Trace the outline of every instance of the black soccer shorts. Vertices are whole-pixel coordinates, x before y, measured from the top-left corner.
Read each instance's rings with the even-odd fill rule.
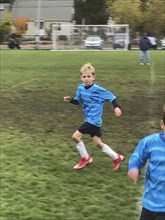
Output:
[[[85,123],[81,125],[78,129],[79,132],[83,134],[88,134],[92,137],[96,136],[101,137],[102,135],[101,128],[87,122],[85,122]]]
[[[140,220],[165,220],[165,213],[163,212],[153,212],[148,210],[144,208],[143,207],[141,214]]]

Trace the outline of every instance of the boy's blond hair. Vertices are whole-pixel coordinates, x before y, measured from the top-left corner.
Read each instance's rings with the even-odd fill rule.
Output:
[[[93,75],[95,75],[95,68],[89,63],[87,63],[83,65],[80,70],[80,74],[81,76],[83,72],[88,72],[92,74]]]

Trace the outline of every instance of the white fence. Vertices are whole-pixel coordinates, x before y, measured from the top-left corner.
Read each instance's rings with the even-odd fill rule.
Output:
[[[72,25],[62,25],[58,26],[54,25],[52,27],[52,33],[48,36],[46,35],[42,36],[26,35],[22,35],[20,39],[20,45],[21,49],[36,49],[59,50],[90,50],[94,49],[105,50],[126,50],[130,49],[131,42],[130,41],[129,26],[125,24],[117,25],[76,25],[70,24]],[[9,38],[7,41],[1,44],[1,49],[9,49],[8,44]]]

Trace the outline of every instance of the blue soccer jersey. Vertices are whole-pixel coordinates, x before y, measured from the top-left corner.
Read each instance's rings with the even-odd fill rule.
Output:
[[[146,177],[144,189],[143,200],[142,198],[143,207],[151,211],[156,212],[165,212],[165,145],[164,134],[162,133],[157,133],[148,136],[142,139],[131,156],[129,160],[129,165],[128,169],[136,168],[140,171],[142,167],[146,165],[147,159],[148,161],[148,166],[146,170]]]
[[[82,104],[84,113],[85,115],[85,121],[99,127],[102,125],[102,120],[103,106],[104,102],[112,102],[116,97],[113,93],[95,84],[94,84],[89,88],[87,88],[83,85],[85,84],[80,84],[77,90],[75,99],[77,100],[79,104]]]

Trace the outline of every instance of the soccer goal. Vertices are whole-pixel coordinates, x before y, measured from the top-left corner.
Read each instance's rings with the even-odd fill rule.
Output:
[[[86,50],[97,49],[102,50],[100,49],[107,50],[116,50],[120,49],[122,50],[126,50],[130,49],[129,25],[125,24],[111,25],[75,25],[73,24],[69,25],[65,25],[60,24],[56,25],[52,25],[52,46],[53,50]]]

